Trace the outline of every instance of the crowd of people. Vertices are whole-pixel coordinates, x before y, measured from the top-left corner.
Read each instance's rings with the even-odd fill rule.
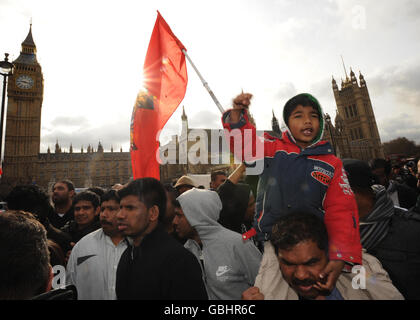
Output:
[[[259,177],[257,186],[250,183],[245,174],[249,162],[245,161],[231,173],[220,171],[212,172],[210,186],[198,186],[190,176],[182,176],[171,184],[164,184],[153,178],[141,178],[106,189],[96,187],[77,193],[71,180],[56,181],[49,194],[36,185],[15,186],[6,198],[7,209],[0,214],[0,299],[163,300],[292,300],[405,299],[420,299],[420,160],[394,166],[385,159],[373,159],[369,162],[353,159],[338,159],[329,143],[322,140],[324,127],[323,112],[318,100],[310,94],[300,94],[289,100],[283,109],[283,120],[286,128],[281,137],[264,136],[262,140],[256,138],[254,125],[248,114],[252,95],[244,92],[233,99],[233,107],[222,116],[223,128],[243,132],[246,128],[255,133],[252,140],[242,142],[255,148],[258,143],[264,144],[264,162],[264,171]],[[58,275],[53,266],[65,267],[64,283],[53,284]],[[235,156],[244,159],[243,152],[235,149],[232,135],[231,150]]]

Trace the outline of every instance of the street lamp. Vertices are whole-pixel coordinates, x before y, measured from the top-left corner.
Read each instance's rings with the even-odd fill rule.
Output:
[[[0,73],[3,77],[3,82],[2,101],[1,108],[0,129],[0,164],[1,164],[0,168],[2,167],[3,157],[3,136],[4,120],[5,98],[6,91],[7,77],[13,74],[13,69],[14,65],[8,61],[8,58],[9,54],[5,52],[5,57],[4,61],[0,61]]]
[[[327,126],[331,139],[332,147],[333,147],[334,155],[336,155],[336,148],[334,139],[333,134],[331,130],[331,126],[332,126],[331,122],[331,118],[328,113],[326,113],[324,118],[325,118]]]

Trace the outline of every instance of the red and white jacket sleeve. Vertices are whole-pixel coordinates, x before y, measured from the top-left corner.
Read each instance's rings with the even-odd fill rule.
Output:
[[[222,123],[224,128],[228,131],[226,134],[227,141],[230,147],[230,150],[238,160],[250,162],[250,159],[247,159],[247,153],[252,155],[254,158],[256,155],[256,150],[264,150],[263,147],[257,148],[257,144],[264,144],[264,142],[257,137],[256,133],[256,129],[249,121],[248,115],[246,110],[244,110],[238,123],[234,124],[230,123],[229,120],[230,110],[227,110],[222,117]],[[261,157],[265,156],[262,153]]]
[[[342,260],[354,264],[362,264],[362,249],[360,239],[358,209],[354,194],[349,184],[347,176],[343,168],[343,165],[340,159],[336,158],[335,173],[326,193],[323,205],[325,212],[324,221],[327,229],[329,240],[329,256],[330,260]]]

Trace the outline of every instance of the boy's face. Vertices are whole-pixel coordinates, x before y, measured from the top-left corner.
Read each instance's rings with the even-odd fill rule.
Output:
[[[312,141],[315,139],[319,132],[320,128],[319,114],[317,110],[310,106],[306,106],[298,105],[293,111],[290,116],[288,120],[288,126],[296,142],[300,147],[305,148],[312,144]]]

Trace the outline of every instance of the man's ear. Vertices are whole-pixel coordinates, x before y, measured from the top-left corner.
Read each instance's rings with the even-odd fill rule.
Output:
[[[157,221],[159,217],[159,209],[157,205],[152,206],[149,210],[150,210],[150,216],[149,218],[151,222]]]
[[[95,216],[99,215],[101,207],[99,205],[95,210]]]
[[[75,191],[74,190],[70,190],[69,193],[70,198],[72,199],[75,195]]]
[[[48,280],[46,286],[45,292],[49,292],[52,288],[52,283],[54,275],[53,270],[50,264],[49,267],[50,268]]]

